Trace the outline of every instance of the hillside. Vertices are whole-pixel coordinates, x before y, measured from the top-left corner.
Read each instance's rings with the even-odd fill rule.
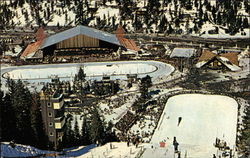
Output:
[[[112,31],[116,29],[117,24],[121,23],[128,33],[164,33],[165,35],[172,34],[189,34],[199,36],[218,38],[226,37],[229,38],[233,35],[237,37],[249,37],[249,14],[250,8],[248,0],[230,0],[226,1],[206,0],[156,0],[147,0],[143,1],[137,0],[128,0],[124,1],[116,0],[87,0],[83,1],[77,0],[72,1],[68,0],[58,0],[54,1],[46,0],[4,0],[0,2],[0,29],[2,30],[20,27],[31,28],[38,26],[55,26],[59,27],[64,26],[74,26],[78,24],[86,25],[105,30]]]

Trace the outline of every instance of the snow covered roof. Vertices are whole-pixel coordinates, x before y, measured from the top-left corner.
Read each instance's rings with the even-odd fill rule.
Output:
[[[183,57],[188,58],[194,56],[196,52],[196,49],[192,48],[174,48],[174,49],[171,54],[170,57],[170,58],[177,57]]]
[[[218,58],[218,60],[220,60],[222,64],[223,64],[232,71],[240,71],[241,69],[239,66],[232,63],[231,60],[225,57],[220,56],[216,58]]]
[[[230,52],[232,53],[228,53],[220,54],[221,57],[225,57],[226,58],[233,64],[239,66],[238,55],[240,53],[234,52]]]
[[[78,26],[62,32],[58,33],[47,38],[45,40],[41,47],[41,49],[42,49],[57,43],[75,36],[80,35],[85,35],[94,38],[111,43],[118,45],[121,45],[119,41],[118,40],[115,35],[102,31],[92,28],[80,25],[78,25]]]
[[[10,48],[14,48],[14,52],[13,53],[12,49],[4,52],[5,57],[6,56],[10,56],[15,57],[19,55],[22,50],[22,47],[19,45],[14,46],[16,47],[12,47]]]
[[[197,64],[196,65],[197,68],[200,68],[206,64],[210,61],[215,58],[221,62],[224,65],[232,71],[238,71],[242,69],[239,66],[238,55],[239,54],[235,52],[229,53],[219,54],[219,55],[214,53],[207,50],[203,50],[202,54],[199,59]]]
[[[198,63],[196,65],[197,68],[199,68],[206,64],[207,62],[211,60],[218,55],[206,49],[204,50],[203,50],[202,54],[199,58]]]

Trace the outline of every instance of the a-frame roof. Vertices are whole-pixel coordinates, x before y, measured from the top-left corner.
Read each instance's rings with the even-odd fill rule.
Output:
[[[208,61],[217,56],[218,55],[206,49],[202,51],[202,54],[199,59],[198,62],[204,61]]]
[[[199,59],[197,64],[196,65],[197,68],[200,68],[205,65],[211,61],[215,58],[232,71],[238,71],[242,69],[239,67],[238,54],[239,53],[231,52],[233,53],[216,54],[207,50],[203,50],[202,54]]]
[[[232,52],[228,53],[222,54],[219,56],[227,58],[232,64],[239,66],[238,55],[240,53],[235,52]]]
[[[94,38],[104,41],[114,44],[121,46],[119,45],[121,45],[117,38],[116,39],[116,35],[115,35],[102,31],[92,28],[80,25],[78,25],[78,26],[62,32],[56,34],[49,37],[45,39],[43,45],[42,43],[41,49],[42,49],[60,42],[67,39],[71,38],[78,35],[85,35]]]

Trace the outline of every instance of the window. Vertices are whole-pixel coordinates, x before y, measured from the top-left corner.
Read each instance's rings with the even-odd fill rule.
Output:
[[[52,117],[52,113],[50,111],[48,114],[49,117]]]
[[[49,124],[50,127],[54,125],[53,124],[51,121]]]
[[[50,132],[49,135],[52,136],[53,136],[53,132]]]
[[[61,141],[62,141],[62,136],[59,136],[58,140]]]
[[[46,106],[51,107],[51,103],[50,102],[46,104],[48,105]]]

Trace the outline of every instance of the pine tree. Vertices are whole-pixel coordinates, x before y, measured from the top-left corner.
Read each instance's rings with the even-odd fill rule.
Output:
[[[155,15],[159,13],[159,9],[161,5],[159,1],[160,0],[148,0],[147,10],[150,15]]]
[[[116,137],[116,135],[114,131],[112,131],[113,126],[114,126],[112,122],[110,121],[109,120],[107,128],[105,130],[105,136],[106,134],[105,139],[105,143],[108,142],[115,142],[120,140]]]
[[[77,7],[75,19],[76,19],[76,25],[82,24],[80,25],[86,25],[88,24],[86,16],[87,12],[85,9],[85,5],[84,5],[83,1],[79,0],[81,1],[77,1],[76,6]]]
[[[73,134],[74,132],[74,141],[75,143],[74,142],[75,146],[81,145],[80,144],[80,134],[78,122],[77,118],[75,115],[74,129]]]
[[[32,95],[29,90],[25,87],[24,86],[21,80],[19,80],[16,82],[10,79],[7,79],[7,85],[9,89],[9,93],[5,96],[5,101],[8,106],[5,110],[7,111],[9,116],[5,116],[10,120],[5,121],[10,125],[7,126],[7,130],[10,134],[5,138],[10,140],[12,140],[11,139],[16,141],[17,143],[33,145],[42,148],[46,146],[46,142],[47,140],[43,130],[43,125],[41,115],[37,98],[33,99]]]
[[[149,97],[148,90],[148,88],[152,86],[152,81],[150,76],[148,75],[144,77],[141,79],[140,87],[140,91],[142,99],[145,99]]]
[[[134,5],[132,0],[128,0],[124,1],[120,1],[121,5],[119,5],[123,7],[120,8],[121,14],[121,19],[124,20],[125,20],[125,18],[133,16],[132,15],[132,13],[133,11],[131,7]]]
[[[31,126],[33,134],[32,134],[34,138],[33,146],[39,147],[41,149],[45,149],[46,146],[47,148],[48,138],[45,133],[44,126],[40,109],[41,108],[39,94],[37,93],[36,92],[33,96],[32,104],[31,119]]]
[[[217,15],[217,24],[220,25],[221,25],[222,21],[220,12],[218,12]]]
[[[240,146],[241,150],[241,151],[247,158],[250,154],[250,106],[247,106],[244,112],[245,114],[245,116],[243,118],[243,126],[244,126],[241,132],[240,142],[241,144]]]
[[[11,99],[9,94],[7,92],[4,96],[4,94],[1,90],[0,93],[0,113],[0,120],[1,140],[0,140],[1,142],[5,141],[9,141],[7,142],[17,139],[15,138],[16,134],[16,119],[14,110],[11,104]]]
[[[96,108],[95,107],[92,113],[91,119],[90,130],[90,136],[92,143],[102,144],[104,141],[104,128],[103,123],[98,112]]]
[[[85,78],[86,76],[83,69],[80,67],[77,77],[78,77],[78,80],[83,81],[85,81]]]
[[[146,18],[147,16],[146,24],[150,25],[154,23],[156,24],[159,17],[158,15],[160,14],[160,8],[161,4],[160,4],[159,0],[148,0],[148,3],[146,7],[147,11],[147,13]]]
[[[186,22],[185,27],[187,34],[189,34],[189,28],[190,30],[189,25],[189,18]]]
[[[71,125],[72,120],[70,116],[68,116],[66,120],[65,126],[65,130],[62,140],[60,147],[61,145],[61,148],[66,148],[74,146],[74,133],[72,129],[72,123]]]
[[[170,23],[168,29],[167,33],[169,34],[173,33],[173,29]]]
[[[248,17],[244,18],[243,23],[243,28],[249,28],[248,18],[246,18]]]
[[[167,20],[166,16],[164,14],[163,16],[158,27],[160,31],[161,32],[165,32],[166,28],[166,25],[168,21]]]
[[[84,145],[89,145],[90,143],[89,127],[89,125],[87,123],[87,121],[85,117],[83,119],[81,133],[81,144]]]
[[[17,128],[17,132],[18,132],[17,136],[17,141],[20,141],[20,143],[27,144],[32,144],[33,140],[34,142],[34,137],[31,137],[32,135],[30,128],[31,126],[31,99],[32,101],[31,95],[28,89],[24,87],[23,82],[22,84],[21,80],[18,80],[16,84],[16,90],[14,94],[13,98],[13,101],[12,99],[14,109],[16,112],[17,123],[16,121]]]

